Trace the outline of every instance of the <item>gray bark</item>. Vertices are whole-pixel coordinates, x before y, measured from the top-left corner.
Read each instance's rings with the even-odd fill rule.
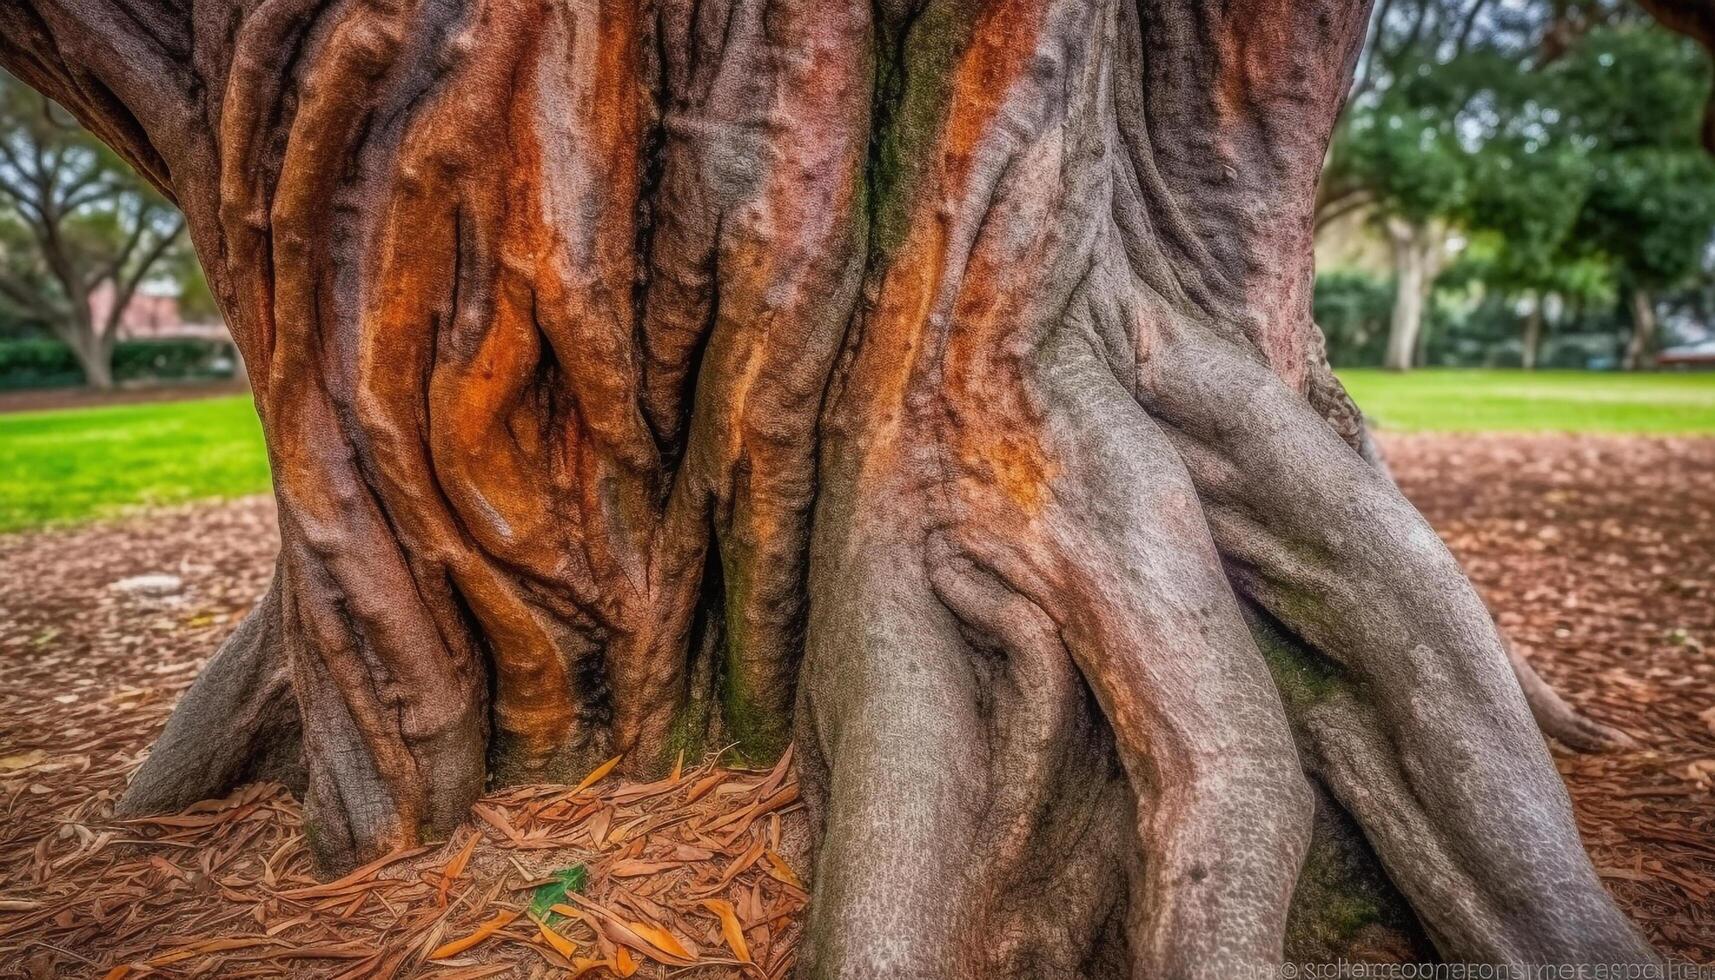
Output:
[[[220,796],[244,782],[277,780],[300,792],[304,789],[300,715],[293,696],[283,633],[282,582],[278,571],[266,594],[225,641],[182,698],[141,769],[131,781],[117,811],[124,816],[176,811],[197,801]]]

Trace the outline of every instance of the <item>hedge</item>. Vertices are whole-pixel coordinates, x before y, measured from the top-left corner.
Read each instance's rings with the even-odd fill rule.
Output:
[[[198,338],[122,340],[114,347],[113,368],[116,381],[212,379],[231,376],[234,368],[230,344],[222,341]],[[41,339],[0,340],[0,390],[72,386],[84,384],[84,377],[70,348],[57,340]]]

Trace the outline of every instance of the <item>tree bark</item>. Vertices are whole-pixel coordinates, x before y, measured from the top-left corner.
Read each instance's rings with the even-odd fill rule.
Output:
[[[1622,369],[1629,371],[1639,370],[1649,365],[1653,359],[1657,320],[1653,299],[1648,290],[1641,287],[1635,287],[1629,292],[1632,317],[1632,329],[1628,338],[1622,361]]]
[[[538,3],[533,0],[276,0],[179,8],[114,0],[32,0],[0,9],[0,59],[79,113],[177,198],[250,371],[275,476],[283,539],[274,603],[187,697],[176,731],[208,729],[212,713],[275,719],[277,665],[287,665],[299,726],[238,725],[259,748],[302,739],[307,827],[330,870],[449,833],[486,782],[573,779],[615,753],[638,775],[718,744],[764,760],[794,738],[817,841],[805,975],[1227,976],[1291,957],[1424,956],[1503,962],[1646,962],[1654,957],[1599,885],[1493,620],[1450,555],[1377,465],[1310,321],[1312,212],[1318,171],[1364,28],[1366,3],[793,2]],[[175,738],[172,726],[126,806],[166,806],[252,772]],[[186,785],[183,770],[226,774]]]
[[[1408,371],[1416,364],[1425,304],[1438,271],[1440,236],[1428,226],[1391,216],[1386,223],[1395,269],[1395,296],[1384,359],[1384,368],[1395,371]]]

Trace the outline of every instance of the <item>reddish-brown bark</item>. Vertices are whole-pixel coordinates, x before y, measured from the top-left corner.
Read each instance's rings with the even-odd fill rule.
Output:
[[[1316,177],[1367,15],[1362,0],[1219,4],[1030,2],[558,4],[533,0],[268,0],[180,8],[134,0],[32,0],[0,10],[0,60],[83,116],[179,201],[250,370],[274,468],[283,542],[277,594],[184,702],[181,720],[262,717],[264,664],[287,664],[301,723],[308,828],[330,867],[447,834],[486,782],[565,779],[616,753],[637,773],[722,743],[769,758],[794,734],[819,839],[807,966],[812,975],[922,973],[924,949],[941,956],[932,972],[1223,976],[1285,956],[1418,955],[1505,961],[1631,962],[1651,957],[1597,882],[1493,621],[1455,563],[1386,476],[1324,360],[1308,302]],[[164,750],[139,775],[129,806],[169,807],[254,771],[222,763],[195,780]]]

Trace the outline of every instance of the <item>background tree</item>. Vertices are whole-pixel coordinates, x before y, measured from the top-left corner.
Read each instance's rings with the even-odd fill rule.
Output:
[[[486,784],[576,778],[610,755],[640,776],[717,745],[758,761],[794,745],[815,845],[806,975],[1236,976],[1280,959],[1393,956],[1536,963],[1653,961],[1591,868],[1527,698],[1487,609],[1445,548],[1380,467],[1309,316],[1316,181],[1365,28],[1364,2],[849,2],[412,2],[29,0],[0,6],[0,61],[71,108],[178,202],[250,372],[275,478],[283,549],[272,589],[187,694],[125,798],[126,811],[174,807],[260,774],[280,774],[302,787],[309,843],[330,870],[449,833]]]
[[[1551,298],[1564,302],[1602,302],[1613,294],[1607,263],[1575,251],[1573,230],[1595,182],[1595,167],[1588,152],[1589,141],[1567,128],[1552,87],[1553,74],[1544,72],[1523,73],[1491,63],[1490,82],[1484,86],[1482,120],[1472,119],[1466,128],[1487,130],[1477,139],[1482,149],[1470,156],[1470,190],[1461,205],[1460,223],[1472,240],[1459,259],[1463,280],[1511,301],[1523,314],[1519,335],[1521,368],[1536,367]]]
[[[1632,328],[1621,363],[1627,370],[1643,366],[1656,343],[1657,299],[1662,290],[1687,286],[1703,273],[1705,258],[1715,238],[1715,162],[1699,143],[1703,95],[1709,87],[1710,66],[1691,42],[1647,25],[1635,24],[1592,32],[1569,56],[1549,70],[1566,128],[1587,145],[1593,173],[1566,250],[1576,258],[1598,258],[1611,264],[1630,306]]]
[[[40,325],[71,348],[91,387],[112,387],[112,356],[124,312],[138,288],[182,239],[183,219],[166,199],[138,178],[112,150],[94,138],[61,109],[8,74],[0,73],[0,300],[18,317]],[[104,283],[112,289],[113,302],[98,317],[90,299]]]
[[[1505,5],[1424,1],[1394,3],[1381,10],[1352,104],[1336,136],[1318,208],[1323,225],[1361,208],[1392,245],[1396,298],[1385,365],[1403,370],[1422,352],[1421,325],[1449,232],[1479,247],[1459,279],[1514,299],[1523,316],[1523,357],[1534,364],[1545,297],[1554,296],[1579,309],[1601,304],[1619,281],[1647,283],[1643,291],[1627,287],[1633,307],[1651,315],[1650,291],[1684,285],[1697,270],[1709,239],[1706,164],[1695,151],[1698,113],[1709,71],[1693,44],[1656,27],[1636,8],[1605,3],[1541,2]]]
[[[1318,222],[1323,225],[1355,209],[1362,209],[1389,243],[1396,295],[1382,364],[1392,370],[1408,370],[1418,358],[1425,305],[1445,261],[1448,238],[1470,214],[1477,181],[1487,175],[1479,158],[1502,121],[1491,88],[1519,71],[1519,54],[1542,29],[1534,17],[1512,5],[1492,5],[1485,0],[1394,0],[1379,5],[1350,103],[1336,133],[1318,203]]]

